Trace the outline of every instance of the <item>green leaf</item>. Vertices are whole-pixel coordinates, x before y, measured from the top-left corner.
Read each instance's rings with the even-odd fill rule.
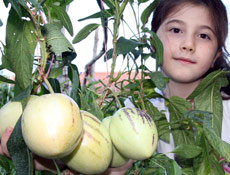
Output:
[[[107,0],[103,0],[104,3],[111,9],[115,8],[116,6],[114,2],[114,1]]]
[[[19,3],[19,0],[10,0],[8,1],[12,4],[11,5],[19,17],[22,17],[22,9]]]
[[[177,163],[175,163],[177,162],[171,159],[170,161],[169,159],[170,164],[168,164],[168,166],[166,168],[167,174],[170,175],[182,175],[182,173],[181,169]]]
[[[151,79],[159,90],[163,90],[166,86],[166,82],[164,77],[162,73],[157,71],[156,72],[152,72],[147,75],[149,75]]]
[[[76,52],[72,52],[74,51],[70,52],[63,52],[62,55],[63,66],[65,66],[69,64],[75,59],[77,55]]]
[[[147,28],[144,28],[143,31],[146,32],[147,32],[151,34],[151,38],[149,39],[148,39],[153,47],[155,48],[156,58],[156,70],[158,70],[158,66],[162,64],[163,58],[163,45],[161,41],[156,34],[157,33],[155,33]]]
[[[225,174],[223,169],[218,161],[215,157],[211,155],[211,156],[206,153],[204,157],[203,156],[201,160],[199,161],[201,161],[198,167],[194,167],[195,173],[195,175],[202,175],[200,174],[209,175],[223,175]],[[196,164],[196,161],[195,162]]]
[[[223,168],[222,168],[220,163],[219,162],[219,158],[220,158],[213,150],[210,144],[206,138],[204,134],[203,133],[201,137],[198,141],[199,146],[202,147],[203,151],[202,152],[199,156],[194,159],[193,167],[195,172],[195,175],[199,175],[203,174],[208,175],[224,175],[224,173]]]
[[[94,97],[92,97],[93,99],[92,103],[88,106],[90,106],[89,112],[96,116],[101,122],[104,118],[104,115],[102,111],[98,105],[97,101],[96,103],[96,98]]]
[[[25,90],[21,91],[21,93],[15,96],[12,100],[13,101],[22,101],[23,100],[30,95],[32,88],[32,86],[28,86]]]
[[[79,42],[86,38],[87,36],[99,27],[99,24],[93,23],[91,24],[89,24],[85,26],[85,27],[80,30],[74,38],[72,42],[74,44]]]
[[[141,16],[142,26],[144,26],[148,21],[149,16],[151,15],[155,8],[158,3],[159,0],[155,0],[142,12]],[[138,0],[139,4],[140,3],[146,2],[146,0]]]
[[[87,17],[80,19],[77,21],[81,21],[89,19],[100,18],[107,18],[113,16],[113,9],[106,9],[108,10],[103,10]]]
[[[69,64],[68,69],[68,76],[70,79],[72,83],[72,88],[71,92],[70,97],[74,99],[79,106],[80,107],[81,107],[80,100],[80,96],[79,94],[81,86],[80,85],[80,77],[79,72],[77,66],[73,64]]]
[[[199,110],[206,111],[213,113],[212,124],[212,126],[217,135],[219,136],[221,135],[222,121],[223,112],[222,109],[222,98],[220,92],[220,88],[226,86],[228,82],[227,80],[226,73],[227,72],[219,70],[214,72],[213,72],[206,76],[192,93],[188,98],[189,99],[194,99],[194,106],[195,110]]]
[[[48,80],[51,86],[55,93],[61,93],[61,90],[59,81],[57,79],[49,78]],[[46,88],[46,93],[50,93],[50,90],[49,92],[48,88],[44,82],[43,84]]]
[[[0,18],[0,27],[4,25],[3,24]]]
[[[169,158],[165,155],[161,154],[157,154],[153,156],[149,159],[148,158],[145,162],[147,163],[144,165],[148,165],[148,167],[151,167],[157,169],[165,170],[164,173],[168,175],[181,175],[182,173],[181,174],[181,169],[178,165],[175,160]],[[158,175],[157,173],[153,175]]]
[[[27,147],[23,139],[21,127],[21,117],[20,117],[14,128],[14,129],[7,143],[7,147],[13,162],[16,172],[17,175],[33,175],[33,165],[32,154]]]
[[[73,46],[71,44],[62,33],[60,28],[54,24],[47,24],[44,26],[43,35],[46,37],[47,41],[48,48],[50,48],[50,51],[56,53],[54,54],[58,55],[64,52],[73,52],[74,50]]]
[[[53,8],[53,11],[61,22],[62,24],[67,30],[72,37],[73,35],[73,27],[70,19],[65,9],[65,8],[58,6],[54,5],[50,7]]]
[[[143,3],[148,2],[148,0],[138,0],[138,3]]]
[[[105,62],[110,59],[112,58],[113,53],[113,49],[109,49],[105,54],[104,59]]]
[[[189,102],[184,99],[180,98],[181,97],[172,96],[169,100],[168,108],[170,113],[170,122],[179,122],[184,119],[184,114],[185,114],[187,110],[192,108],[192,106]],[[174,124],[174,128],[171,129],[171,131],[173,135],[175,147],[181,144],[194,144],[194,140],[193,131],[191,128],[187,130],[180,128],[183,127],[184,124],[177,123],[179,124]],[[173,125],[170,126],[173,127]]]
[[[29,43],[27,39],[32,37],[27,36],[32,34],[34,38],[35,37],[35,33],[31,34],[31,32],[29,29],[31,25],[31,21],[22,20],[16,13],[13,9],[11,9],[9,15],[6,28],[6,56],[3,58],[8,60],[3,60],[3,65],[6,61],[8,66],[9,65],[9,63],[12,70],[16,75],[16,79],[18,82],[19,86],[23,89],[24,89],[29,86],[32,82],[31,81],[32,77],[33,57],[34,50],[31,50],[32,46],[31,47],[31,42]],[[35,48],[34,45],[33,48]]]
[[[49,78],[53,78],[54,79],[58,77],[58,76],[62,74],[63,70],[63,66],[60,67],[51,69],[50,73],[48,77]]]
[[[37,45],[37,39],[35,34],[35,30],[34,26],[32,22],[28,22],[28,24],[27,22],[24,28],[24,34],[26,38],[29,45],[30,50],[32,53],[33,56],[35,49]]]
[[[49,171],[37,171],[36,170],[35,175],[57,175],[57,173],[53,173]]]
[[[117,50],[117,54],[122,54],[124,55],[135,50],[136,47],[142,44],[144,44],[133,40],[129,40],[123,37],[120,37],[117,41],[117,46],[116,44]]]
[[[194,175],[194,171],[192,166],[191,168],[183,168],[182,170],[182,174],[185,175]]]
[[[0,174],[3,175],[16,175],[16,174],[13,163],[12,162],[12,161],[5,157],[1,155],[0,156]]]
[[[161,137],[159,138],[169,143],[169,135],[170,133],[169,128],[169,124],[165,115],[161,112],[159,112],[159,110],[154,106],[153,105],[148,99],[146,102],[145,100],[145,104],[146,112],[151,116],[155,123],[157,127],[158,132],[158,136]]]
[[[219,153],[221,157],[222,157],[228,162],[230,162],[230,144],[222,140],[216,133],[212,127],[212,118],[207,116],[206,118],[205,116],[204,122],[203,129],[206,137],[211,146],[215,149],[215,151]]]
[[[5,77],[0,75],[0,81],[7,83],[14,84],[16,83],[12,80],[7,78],[5,78]]]
[[[176,154],[178,156],[188,159],[193,158],[197,156],[202,152],[202,148],[198,146],[191,144],[193,145],[185,144],[181,144],[177,146],[172,152]]]

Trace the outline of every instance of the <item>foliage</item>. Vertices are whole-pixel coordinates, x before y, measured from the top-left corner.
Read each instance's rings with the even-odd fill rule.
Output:
[[[156,175],[165,174],[169,175],[208,174],[224,174],[218,159],[223,156],[226,161],[230,161],[230,145],[220,139],[222,108],[221,98],[219,92],[220,87],[226,85],[225,71],[216,71],[206,77],[190,96],[186,100],[178,97],[164,98],[156,89],[163,90],[168,80],[159,72],[149,70],[145,64],[146,59],[156,59],[156,71],[163,58],[163,47],[156,34],[147,28],[146,24],[158,1],[156,0],[149,4],[139,17],[136,13],[134,8],[150,1],[148,0],[125,0],[121,1],[113,0],[103,0],[103,4],[108,7],[79,20],[81,21],[94,18],[101,18],[101,24],[92,23],[81,29],[72,42],[68,41],[61,31],[63,27],[73,36],[73,28],[69,17],[65,10],[66,6],[71,4],[71,0],[22,1],[14,0],[4,0],[5,5],[11,4],[11,9],[7,20],[6,43],[3,47],[3,52],[1,69],[7,69],[15,73],[15,82],[4,77],[0,77],[1,82],[14,84],[14,95],[7,93],[12,100],[22,101],[31,94],[40,95],[55,92],[61,93],[61,86],[65,83],[61,79],[63,69],[68,69],[68,81],[71,85],[71,91],[66,93],[76,101],[82,110],[86,110],[97,116],[100,120],[111,115],[125,104],[125,100],[129,99],[135,107],[145,110],[153,119],[157,126],[160,139],[169,142],[170,126],[175,144],[175,160],[169,159],[165,154],[155,154],[147,160],[135,162],[126,174]],[[89,82],[86,86],[81,86],[77,65],[71,64],[77,55],[72,45],[82,41],[95,30],[100,27],[106,28],[105,24],[106,20],[113,23],[112,38],[112,48],[108,48],[104,54],[105,60],[112,59],[112,64],[108,84],[105,84],[102,80]],[[0,156],[0,170],[2,174],[14,174],[16,170],[17,175],[33,174],[32,154],[23,141],[19,120],[8,142],[8,147],[13,163],[4,157]],[[137,27],[132,38],[126,38],[118,33],[121,22],[126,22],[123,14],[128,5],[132,8]],[[170,113],[170,122],[167,121],[164,111],[159,111],[149,100],[162,97]],[[114,72],[118,56],[127,62],[126,69],[115,74]],[[2,103],[6,103],[5,97],[6,91],[1,88]],[[194,110],[191,104],[188,100],[194,100]],[[48,173],[36,171],[37,175]],[[35,54],[36,48],[39,48],[39,54]],[[128,79],[123,79],[122,75],[127,75]],[[154,51],[150,50],[153,45]]]
[[[0,107],[1,107],[13,98],[13,93],[14,87],[8,84],[6,84],[1,82],[0,85]]]

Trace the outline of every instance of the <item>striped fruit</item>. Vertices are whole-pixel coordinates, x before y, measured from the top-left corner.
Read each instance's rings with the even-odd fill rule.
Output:
[[[81,111],[82,116],[83,120],[83,127],[84,132],[82,140],[75,150],[69,155],[61,160],[69,167],[74,170],[84,174],[98,174],[104,172],[108,167],[111,161],[112,157],[112,143],[108,132],[105,127],[105,126],[102,125],[101,121],[96,118],[95,116],[90,113],[85,111]]]
[[[110,134],[112,142],[120,153],[124,156],[130,159],[139,160],[143,160],[149,158],[153,154],[156,149],[158,140],[158,136],[157,129],[154,122],[150,116],[142,110],[134,108],[121,108],[114,114],[111,120],[110,125]]]
[[[11,101],[6,104],[0,109],[0,138],[4,132],[5,131],[7,127],[14,127],[16,123],[20,117],[22,113],[22,107],[21,102],[15,101]],[[39,96],[31,95],[30,95],[28,99],[28,101],[30,101]]]
[[[80,110],[78,106],[73,99],[66,95],[62,94],[55,93],[53,94],[49,94],[43,95],[33,100],[26,106],[22,116],[22,120],[21,124],[23,137],[25,142],[32,152],[42,157],[47,158],[60,158],[65,156],[71,153],[76,147],[82,137],[83,125],[82,119],[80,115]]]
[[[126,158],[118,152],[114,145],[113,146],[113,151],[112,160],[110,164],[110,167],[117,168],[115,167],[120,167],[127,163],[129,159],[127,158]],[[112,116],[104,118],[102,122],[103,124],[107,129],[109,132],[109,128],[110,122],[112,118]]]

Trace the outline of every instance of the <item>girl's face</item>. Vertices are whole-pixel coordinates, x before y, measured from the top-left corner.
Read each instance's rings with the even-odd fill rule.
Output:
[[[158,36],[162,42],[164,47],[164,57],[162,67],[164,73],[172,80],[176,82],[183,83],[189,83],[193,82],[200,81],[201,77],[207,72],[210,67],[212,67],[216,59],[220,55],[217,51],[218,44],[217,43],[217,39],[214,32],[214,28],[209,12],[207,8],[202,6],[195,6],[190,4],[186,4],[178,8],[176,12],[171,13],[164,21],[159,28],[157,32]]]

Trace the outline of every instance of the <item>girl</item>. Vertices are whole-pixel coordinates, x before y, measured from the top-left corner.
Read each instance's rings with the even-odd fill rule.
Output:
[[[172,96],[178,96],[186,99],[198,85],[205,75],[215,70],[222,69],[229,69],[229,65],[227,61],[225,43],[228,31],[228,21],[225,7],[220,0],[161,0],[156,8],[152,22],[152,29],[158,36],[162,42],[164,47],[164,56],[163,63],[161,67],[163,74],[170,79],[165,89],[162,94],[168,98]],[[230,87],[228,84],[228,87],[222,88],[221,92],[223,96],[223,114],[222,135],[222,139],[230,144],[230,135],[228,134],[228,129],[230,126],[230,100],[228,100],[230,93]],[[159,140],[158,152],[166,153],[171,152],[174,148],[173,140],[171,135],[170,144]],[[159,107],[159,108],[167,110],[160,99],[152,100],[154,105]],[[168,154],[169,158],[173,158],[173,154]],[[169,120],[169,115],[167,111],[166,115]]]
[[[152,22],[152,29],[157,35],[161,41],[164,47],[163,55],[164,54],[163,62],[161,66],[161,70],[164,75],[169,78],[169,82],[167,83],[166,87],[162,93],[165,97],[178,96],[185,99],[189,96],[207,74],[215,70],[221,69],[225,69],[229,70],[229,63],[227,60],[227,52],[225,46],[225,42],[228,31],[228,23],[226,10],[221,0],[160,0],[158,5],[155,10]],[[223,97],[223,106],[222,139],[230,144],[230,136],[228,133],[228,128],[230,128],[230,85],[221,89],[221,93]],[[174,148],[174,144],[172,134],[170,134],[170,143],[167,143],[161,140],[158,143],[157,152],[164,153],[170,158],[174,159],[174,154],[170,153]],[[160,110],[165,110],[166,117],[169,121],[169,113],[167,108],[164,104],[163,99],[151,99],[151,102]],[[227,163],[222,166],[226,172],[229,172]],[[115,174],[116,169],[112,170],[110,169],[108,174]],[[126,106],[132,106],[132,104],[127,100]],[[130,165],[130,161],[125,167],[128,169]],[[125,171],[124,170],[119,172],[124,175]]]

